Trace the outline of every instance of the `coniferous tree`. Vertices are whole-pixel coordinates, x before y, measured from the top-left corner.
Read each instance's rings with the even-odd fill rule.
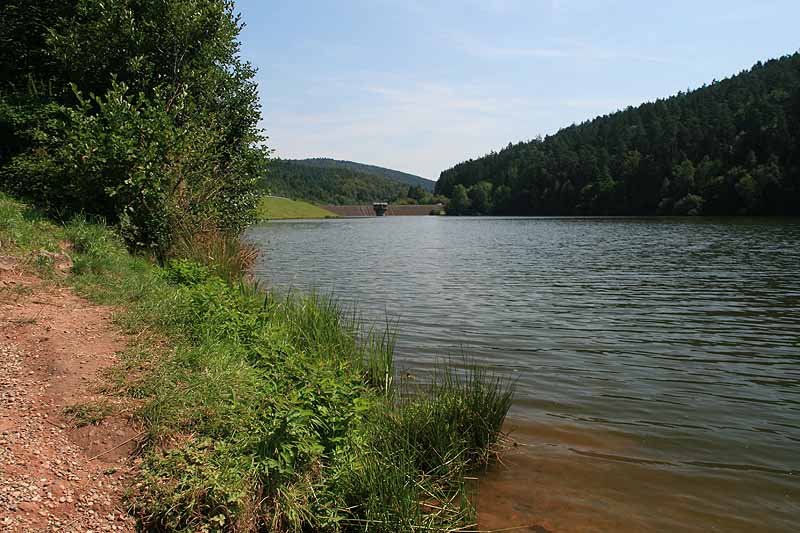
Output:
[[[441,173],[435,192],[455,198],[457,186],[463,187],[476,212],[475,200],[484,198],[475,188],[483,181],[493,185],[491,213],[526,215],[615,215],[694,214],[723,215],[748,214],[800,214],[800,53],[755,65],[751,70],[699,89],[618,112],[566,128],[549,137],[515,144],[477,159],[465,161]],[[460,197],[456,209],[447,209],[451,213],[461,213],[464,205]]]

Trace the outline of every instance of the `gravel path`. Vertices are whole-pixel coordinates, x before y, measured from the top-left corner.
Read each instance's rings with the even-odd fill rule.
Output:
[[[134,531],[134,523],[124,510],[122,499],[133,465],[129,454],[134,443],[114,449],[137,433],[123,415],[114,415],[95,425],[76,428],[73,420],[64,416],[64,408],[77,403],[106,401],[119,406],[120,399],[102,397],[98,391],[99,373],[116,361],[116,352],[125,347],[125,339],[112,327],[110,309],[92,305],[67,290],[7,267],[0,269],[0,531],[19,532],[61,531],[65,532]]]

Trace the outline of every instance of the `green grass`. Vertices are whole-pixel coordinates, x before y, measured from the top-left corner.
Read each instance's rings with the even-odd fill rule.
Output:
[[[476,367],[444,365],[429,386],[399,391],[393,372],[394,331],[366,327],[355,311],[319,294],[276,295],[244,280],[222,280],[213,268],[183,258],[160,268],[144,258],[130,256],[113,230],[81,218],[61,227],[41,219],[23,205],[0,195],[0,245],[2,253],[26,258],[67,241],[74,266],[69,278],[53,281],[72,285],[87,298],[118,307],[117,323],[131,335],[132,345],[109,376],[109,392],[134,398],[143,405],[136,415],[146,429],[142,462],[127,499],[142,531],[325,531],[344,532],[451,531],[475,524],[466,481],[471,472],[487,464],[500,438],[500,428],[511,401],[512,385]],[[77,406],[74,414],[80,422],[93,423],[105,414],[92,406]]]
[[[262,220],[295,219],[308,219],[331,218],[338,217],[334,213],[306,202],[284,198],[270,197],[263,197],[260,202],[257,211],[257,217]]]
[[[37,212],[20,203],[15,201],[0,193],[0,253],[10,255],[22,255],[26,261],[34,261],[36,254],[42,251],[55,253],[59,251],[59,243],[64,234]]]

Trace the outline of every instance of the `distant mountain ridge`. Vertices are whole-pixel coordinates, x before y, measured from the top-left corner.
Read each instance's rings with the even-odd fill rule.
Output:
[[[371,203],[377,201],[393,201],[406,196],[409,191],[410,185],[376,174],[360,172],[344,166],[324,166],[309,164],[304,161],[275,159],[270,162],[267,172],[261,179],[261,184],[264,189],[273,195],[320,204],[342,205]]]
[[[352,170],[364,174],[369,174],[384,177],[407,185],[416,186],[420,186],[425,190],[433,193],[435,185],[435,181],[405,172],[378,166],[343,160],[337,160],[330,158],[307,158],[309,159],[290,160],[304,165],[325,168],[335,168]]]

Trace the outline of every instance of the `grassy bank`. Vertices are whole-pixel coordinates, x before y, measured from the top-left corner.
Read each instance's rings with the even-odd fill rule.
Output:
[[[269,197],[263,197],[260,201],[257,210],[257,217],[262,220],[297,219],[312,219],[337,217],[337,215],[327,210],[303,201],[292,200],[287,198]]]
[[[115,393],[138,399],[142,406],[135,415],[147,430],[141,446],[142,464],[129,496],[130,508],[144,530],[179,531],[445,531],[470,527],[474,519],[465,476],[486,464],[497,444],[500,428],[511,401],[511,384],[475,368],[441,368],[430,386],[403,392],[394,381],[391,333],[365,329],[354,312],[318,295],[275,296],[244,280],[223,281],[206,266],[186,260],[173,261],[163,268],[128,254],[114,233],[101,225],[75,220],[63,226],[48,222],[21,204],[0,195],[0,254],[18,256],[27,266],[56,283],[67,283],[94,301],[118,306],[118,323],[137,339],[109,380]],[[68,253],[74,265],[66,278],[56,274],[54,255]]]

